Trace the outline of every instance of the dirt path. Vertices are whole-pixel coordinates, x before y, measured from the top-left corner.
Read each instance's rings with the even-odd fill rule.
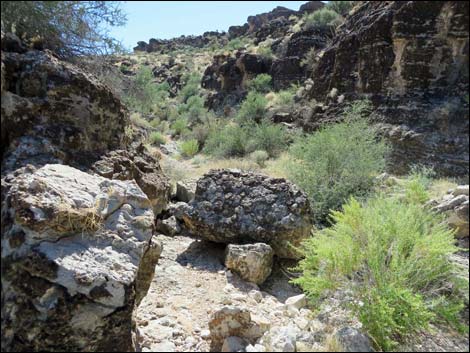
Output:
[[[209,351],[208,332],[209,317],[212,312],[226,305],[234,305],[248,307],[257,320],[273,325],[283,325],[290,319],[283,314],[283,300],[300,292],[288,283],[288,279],[281,274],[272,276],[263,286],[263,291],[256,285],[243,281],[224,267],[223,262],[224,246],[197,240],[182,236],[170,237],[159,234],[158,238],[163,244],[163,252],[155,271],[155,276],[147,295],[143,300],[137,312],[137,319],[139,335],[139,343],[142,351]],[[304,317],[311,312],[305,309]]]

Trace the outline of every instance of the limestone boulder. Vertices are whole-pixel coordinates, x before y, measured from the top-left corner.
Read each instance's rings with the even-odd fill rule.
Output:
[[[311,212],[307,196],[293,184],[282,178],[271,178],[261,174],[246,172],[234,169],[224,170],[211,170],[198,180],[195,197],[184,210],[183,220],[187,229],[196,236],[211,241],[230,244],[245,244],[262,242],[270,245],[277,256],[285,258],[296,258],[300,256],[293,247],[298,247],[302,241],[309,236],[312,227],[311,218]]]
[[[272,269],[273,259],[274,252],[270,246],[264,243],[257,243],[253,244],[244,244],[246,245],[229,244],[226,249],[225,258],[225,266],[241,276],[241,278],[247,281],[259,284],[263,283],[271,273]]]
[[[154,216],[151,202],[134,181],[119,181],[88,174],[68,166],[57,164],[47,164],[40,168],[26,166],[4,176],[2,180],[2,234],[1,238],[2,290],[2,351],[102,351],[133,350],[133,311],[148,290],[162,246],[153,239],[154,229]]]

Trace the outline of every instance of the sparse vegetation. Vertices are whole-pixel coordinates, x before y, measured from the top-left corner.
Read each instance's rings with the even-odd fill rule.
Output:
[[[340,19],[340,15],[333,10],[327,7],[323,7],[323,8],[312,13],[305,15],[304,20],[304,25],[305,29],[309,29],[313,27],[325,27],[333,25]]]
[[[249,124],[253,122],[260,122],[264,118],[266,113],[267,101],[265,97],[260,93],[254,91],[250,91],[246,98],[241,105],[237,115],[237,120],[242,124]]]
[[[149,136],[149,140],[153,145],[157,145],[158,146],[166,143],[166,138],[162,133],[158,132],[152,132]]]

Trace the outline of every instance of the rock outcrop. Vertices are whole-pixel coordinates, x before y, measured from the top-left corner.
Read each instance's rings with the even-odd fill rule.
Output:
[[[284,179],[271,178],[259,174],[242,172],[238,170],[212,170],[199,179],[197,185],[195,199],[191,201],[185,211],[183,218],[186,228],[197,236],[207,240],[224,243],[252,243],[261,242],[268,243],[279,257],[294,258],[298,256],[292,247],[298,247],[301,241],[309,236],[311,228],[311,213],[307,196],[294,185]]]
[[[116,98],[109,88],[100,83],[97,79],[71,64],[60,61],[51,52],[35,50],[19,50],[21,45],[18,39],[18,45],[9,45],[5,48],[17,51],[2,51],[2,85],[1,124],[2,158],[9,148],[13,150],[17,149],[17,139],[23,138],[23,143],[30,144],[30,148],[25,150],[23,157],[29,157],[35,154],[50,154],[65,162],[72,160],[76,161],[85,160],[112,149],[125,147],[125,127],[128,123],[128,118],[124,107],[118,98]]]
[[[49,164],[37,169],[31,166],[24,167],[4,177],[2,185],[2,351],[48,351],[52,350],[83,351],[132,350],[132,337],[133,329],[132,316],[134,308],[147,291],[160,250],[159,244],[152,242],[154,216],[151,203],[134,181],[116,181],[88,174],[71,167],[57,164]]]
[[[433,165],[442,175],[468,175],[469,149],[468,81],[469,7],[468,2],[450,1],[393,1],[389,2],[361,2],[347,18],[345,23],[339,29],[331,45],[320,55],[312,76],[314,83],[309,96],[319,101],[327,101],[329,93],[334,89],[348,99],[369,97],[377,108],[378,122],[384,123],[385,135],[389,137],[393,145],[392,164],[395,172],[406,172],[409,165],[419,163]],[[321,114],[314,114],[310,122],[311,126],[325,117]]]

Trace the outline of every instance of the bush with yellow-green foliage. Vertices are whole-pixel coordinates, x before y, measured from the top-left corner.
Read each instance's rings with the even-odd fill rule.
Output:
[[[272,77],[268,74],[260,74],[249,81],[248,80],[247,86],[248,90],[257,92],[261,93],[265,93],[269,92],[272,88],[271,84],[272,80]]]
[[[333,227],[317,231],[304,243],[302,251],[305,257],[299,264],[298,269],[303,274],[293,282],[302,287],[312,301],[316,301],[339,288],[349,288],[359,303],[353,307],[364,327],[378,348],[386,351],[396,348],[400,341],[423,330],[428,329],[431,322],[444,321],[461,328],[459,313],[464,307],[459,293],[468,293],[468,271],[466,275],[451,261],[450,256],[458,250],[454,243],[454,233],[446,227],[443,219],[418,203],[410,202],[399,197],[388,197],[380,195],[361,203],[352,198],[343,207],[343,211],[332,211]]]
[[[237,120],[242,124],[246,124],[254,122],[260,122],[264,118],[266,114],[267,104],[267,100],[264,95],[258,92],[254,91],[250,91],[247,96],[245,100],[243,101],[237,114]]]
[[[290,179],[306,192],[310,197],[315,222],[325,224],[330,210],[337,210],[350,196],[365,197],[371,192],[374,185],[375,176],[379,174],[384,170],[389,149],[386,143],[379,135],[377,129],[370,124],[368,117],[371,105],[366,101],[356,101],[344,112],[344,121],[342,122],[325,126],[312,134],[298,138],[289,149],[290,160],[285,167]]]
[[[167,140],[165,136],[161,133],[156,131],[154,132],[152,132],[149,136],[149,141],[154,145],[160,146],[161,144],[165,144]]]
[[[313,27],[323,27],[332,26],[338,23],[341,17],[337,12],[327,7],[324,7],[312,13],[308,13],[303,17],[304,24],[304,28],[309,29]]]
[[[183,141],[182,141],[180,145],[181,154],[185,157],[189,157],[190,158],[197,154],[199,150],[199,144],[197,140],[195,139],[191,139]]]

